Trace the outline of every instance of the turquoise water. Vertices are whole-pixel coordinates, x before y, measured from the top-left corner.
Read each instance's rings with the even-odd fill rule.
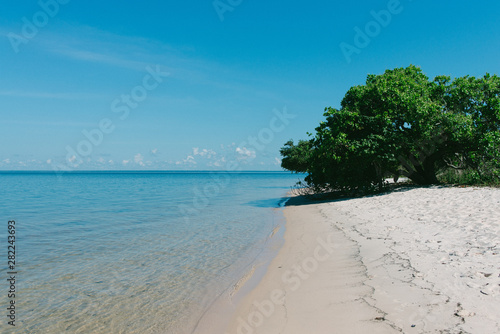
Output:
[[[230,286],[265,246],[267,238],[282,217],[277,208],[298,177],[287,173],[191,173],[187,172],[137,173],[106,173],[0,173],[0,237],[5,248],[3,277],[7,277],[7,220],[16,219],[16,268],[18,272],[16,284],[16,326],[13,332],[4,315],[0,328],[15,333],[189,333],[202,313],[219,294]],[[1,305],[8,305],[7,292],[0,295]],[[4,286],[0,291],[8,291],[7,281],[3,278]]]

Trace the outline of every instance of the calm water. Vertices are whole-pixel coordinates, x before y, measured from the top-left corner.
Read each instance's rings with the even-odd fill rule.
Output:
[[[17,318],[15,331],[6,325],[6,316],[2,315],[1,332],[34,333],[189,333],[197,319],[218,294],[229,287],[265,246],[266,239],[282,217],[280,211],[276,209],[298,177],[287,173],[67,173],[60,176],[50,173],[13,174],[0,172],[0,235],[3,252],[3,278],[7,275],[6,257],[7,221],[16,219]],[[7,305],[7,282],[4,278],[0,298],[2,305]]]

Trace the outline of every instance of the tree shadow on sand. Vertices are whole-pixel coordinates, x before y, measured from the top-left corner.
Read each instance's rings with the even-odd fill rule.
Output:
[[[397,185],[389,185],[383,192],[373,193],[355,196],[338,191],[320,194],[301,194],[300,190],[291,192],[295,192],[286,203],[285,206],[299,206],[316,204],[334,202],[339,202],[346,201],[357,198],[366,198],[384,196],[392,193],[405,192],[420,188],[437,188],[435,189],[451,187],[444,185],[436,185],[422,186],[410,184],[401,184]]]

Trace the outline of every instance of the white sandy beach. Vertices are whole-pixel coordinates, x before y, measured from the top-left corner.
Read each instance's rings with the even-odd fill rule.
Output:
[[[284,245],[271,263],[266,273],[254,290],[234,294],[233,298],[234,313],[223,333],[241,333],[297,334],[312,333],[500,333],[500,189],[482,188],[454,188],[430,187],[426,188],[406,188],[392,193],[363,198],[325,202],[307,202],[292,198],[284,212],[287,219]]]

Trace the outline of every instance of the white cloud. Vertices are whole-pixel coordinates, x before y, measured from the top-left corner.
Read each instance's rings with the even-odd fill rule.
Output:
[[[134,156],[134,162],[139,165],[142,166],[144,166],[143,159],[145,158],[142,156],[143,155],[139,153]]]
[[[122,163],[124,165],[126,165],[131,161],[127,160],[123,160]]]
[[[143,161],[143,156],[139,153],[134,156],[134,161],[135,163],[139,163]]]
[[[158,149],[156,148],[155,148],[151,150],[151,154],[156,155],[158,153]]]
[[[223,155],[220,159],[216,159],[208,162],[208,166],[213,167],[223,167],[226,163],[226,159]]]
[[[190,155],[188,155],[186,159],[183,159],[182,161],[178,161],[174,164],[179,165],[196,165],[197,163],[194,157]]]
[[[81,158],[77,163],[77,157],[74,155],[67,159],[67,166],[73,168],[77,168],[82,162]]]
[[[198,147],[194,147],[196,148],[193,148],[193,155],[196,156],[206,157],[207,159],[211,159],[211,158],[216,156],[217,154],[216,152],[210,149],[201,149],[201,151]]]
[[[50,160],[49,158],[46,162],[47,164],[51,164],[52,162],[51,158]]]
[[[256,152],[248,149],[245,147],[239,148],[241,147],[237,147],[236,150],[236,152],[240,155],[238,159],[245,159],[243,160],[250,159],[254,159],[256,156]]]

